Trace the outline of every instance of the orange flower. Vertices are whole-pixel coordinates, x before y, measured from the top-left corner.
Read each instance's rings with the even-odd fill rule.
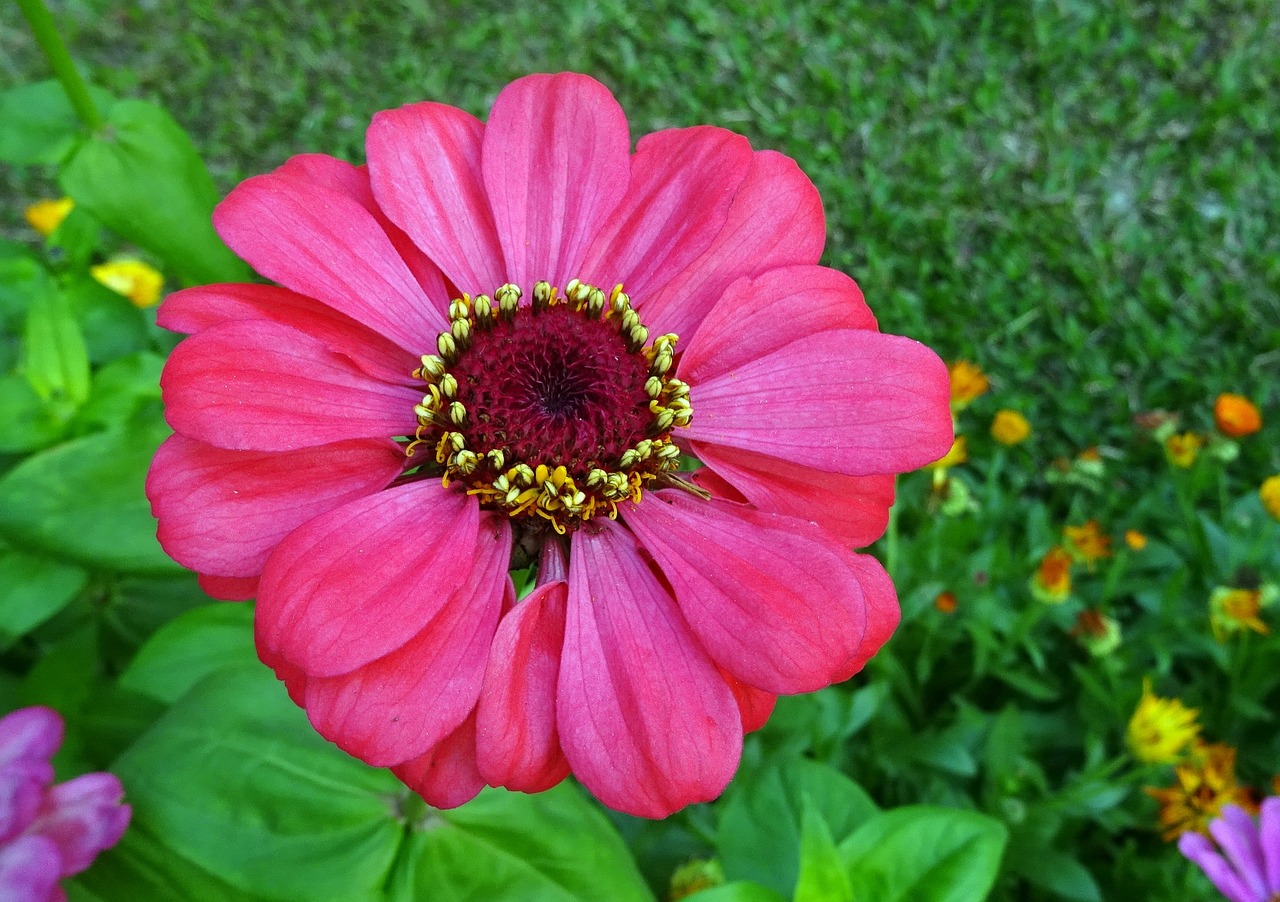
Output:
[[[937,610],[945,614],[951,614],[956,610],[958,603],[955,594],[949,591],[943,591],[936,596],[934,603]]]
[[[1124,533],[1124,539],[1129,548],[1134,551],[1141,551],[1148,545],[1148,539],[1141,531],[1130,529]]]
[[[1224,393],[1219,395],[1215,402],[1214,409],[1215,424],[1221,433],[1231,438],[1240,438],[1258,432],[1263,425],[1259,409],[1247,398],[1238,394]]]
[[[1002,444],[1010,446],[1020,443],[1029,437],[1031,430],[1028,421],[1018,412],[1006,409],[1002,409],[996,413],[990,428],[991,435]]]
[[[1175,767],[1175,785],[1162,789],[1147,787],[1143,790],[1160,804],[1159,821],[1163,829],[1162,836],[1167,841],[1173,841],[1187,831],[1207,832],[1209,822],[1219,816],[1223,805],[1235,804],[1249,811],[1257,811],[1248,790],[1238,785],[1234,770],[1236,750],[1228,745],[1197,743],[1196,747],[1184,762]]]
[[[1056,545],[1044,555],[1031,582],[1031,590],[1034,596],[1042,602],[1055,604],[1063,602],[1069,596],[1071,589],[1070,569],[1073,557],[1064,549]]]
[[[1079,639],[1089,653],[1096,657],[1102,657],[1112,652],[1120,645],[1121,633],[1118,622],[1099,611],[1087,609],[1080,612],[1070,633],[1075,638]]]
[[[1112,556],[1110,537],[1103,533],[1097,520],[1092,519],[1081,526],[1066,526],[1063,531],[1069,551],[1075,559],[1091,566],[1098,560]]]
[[[1205,439],[1201,436],[1192,432],[1170,435],[1165,441],[1165,450],[1168,460],[1177,467],[1184,468],[1190,468],[1195,462],[1200,449],[1205,443]]]
[[[1280,520],[1280,473],[1266,479],[1262,484],[1259,490],[1259,495],[1264,507],[1275,519]]]
[[[971,402],[989,390],[989,380],[979,367],[966,361],[957,361],[948,368],[951,388],[951,405],[954,410],[961,410]]]
[[[128,298],[136,307],[143,308],[151,306],[158,302],[163,292],[163,276],[159,271],[142,261],[133,259],[119,259],[110,262],[90,267],[90,272],[94,279],[108,288]]]
[[[1212,594],[1209,602],[1211,627],[1217,640],[1222,643],[1231,634],[1248,630],[1264,635],[1270,632],[1269,628],[1260,618],[1261,609],[1270,599],[1265,598],[1262,589],[1250,589],[1219,587]]]

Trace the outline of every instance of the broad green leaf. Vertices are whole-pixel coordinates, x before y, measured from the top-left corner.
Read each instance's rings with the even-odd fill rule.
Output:
[[[852,890],[827,824],[805,794],[802,819],[799,874],[794,895],[794,902],[853,902]]]
[[[219,670],[193,687],[115,763],[113,769],[124,782],[137,825],[159,838],[176,854],[241,891],[275,899],[340,900],[372,898],[385,880],[404,830],[396,818],[396,796],[406,791],[389,772],[370,768],[321,739],[267,668],[258,666]]]
[[[38,395],[45,400],[64,400],[77,407],[88,398],[90,383],[90,368],[88,354],[81,329],[65,297],[50,280],[46,279],[44,289],[33,295],[27,314],[24,342],[24,370],[27,378]]]
[[[98,221],[82,207],[76,205],[46,240],[47,256],[55,269],[61,272],[69,271],[84,276],[93,255],[102,243],[102,228]],[[86,329],[92,338],[92,331],[86,324]]]
[[[86,273],[73,273],[66,278],[63,290],[71,310],[82,327],[90,360],[100,365],[129,353],[148,349],[151,343],[146,313],[133,305],[129,300],[98,282]]]
[[[463,900],[518,899],[533,902],[569,902],[605,899],[618,902],[653,899],[624,843],[598,809],[585,800],[576,788],[566,783],[544,793],[531,796],[488,788],[473,801],[455,810],[430,813],[422,830],[411,837],[390,886],[389,897],[397,902]]]
[[[182,569],[165,555],[155,538],[155,526],[143,488],[148,465],[166,430],[161,424],[155,423],[127,430],[115,430],[90,435],[35,454],[0,478],[0,535],[13,544],[63,557],[85,565],[129,572],[170,573]]]
[[[1092,875],[1077,859],[1043,846],[1029,847],[1011,843],[1008,856],[1008,868],[1031,882],[1061,897],[1082,902],[1099,902],[1102,898],[1101,891]]]
[[[119,679],[119,686],[170,704],[203,678],[224,667],[240,665],[251,668],[257,661],[253,633],[253,610],[250,605],[222,603],[190,610],[159,629],[140,650]]]
[[[0,161],[19,165],[59,163],[67,154],[79,138],[81,125],[60,84],[53,79],[8,89],[0,94]],[[113,99],[101,90],[90,88],[90,95],[101,111],[107,112]]]
[[[793,892],[798,877],[801,842],[801,819],[805,796],[809,796],[837,843],[878,812],[876,806],[858,785],[831,767],[806,759],[794,759],[781,767],[771,768],[751,779],[736,781],[734,792],[723,805],[718,829],[717,850],[729,879],[754,881],[788,896]]]
[[[721,886],[704,890],[687,897],[683,902],[787,902],[787,897],[759,884],[746,881],[736,881]]]
[[[27,379],[17,374],[0,376],[0,453],[28,452],[49,445],[61,436],[74,414],[74,409],[65,404],[48,404],[39,397]]]
[[[867,822],[840,845],[839,852],[844,861],[856,899],[873,899],[877,902],[982,902],[994,883],[1008,836],[1003,824],[977,812],[927,806],[911,806],[884,812]]]
[[[217,190],[191,139],[168,113],[156,105],[137,100],[124,100],[113,105],[107,115],[107,124],[79,147],[60,173],[64,191],[111,230],[162,258],[189,284],[247,280],[252,272],[223,244],[214,231],[209,217],[218,198]]]
[[[69,603],[84,588],[88,575],[80,568],[46,557],[9,549],[0,550],[0,648],[4,648],[51,617]]]
[[[38,259],[24,247],[12,242],[0,241],[0,326],[6,331],[19,332],[33,298],[45,291],[48,283],[48,273]]]
[[[131,420],[145,404],[160,401],[159,377],[165,362],[161,356],[150,352],[141,352],[120,357],[105,365],[94,374],[89,400],[79,414],[76,421],[85,426],[106,429],[116,427]]]

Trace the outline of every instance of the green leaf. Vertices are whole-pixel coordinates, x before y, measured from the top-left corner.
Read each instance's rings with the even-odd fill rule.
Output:
[[[550,791],[532,796],[488,788],[470,803],[451,811],[431,812],[421,832],[413,834],[390,885],[389,897],[394,900],[484,900],[504,898],[561,902],[602,899],[652,901],[652,896],[622,840],[603,815],[573,786],[565,782]]]
[[[1077,859],[1043,846],[1028,847],[1011,844],[1008,857],[1009,869],[1034,884],[1062,897],[1080,902],[1101,902],[1101,891],[1091,874]]]
[[[24,247],[11,242],[0,241],[0,325],[7,331],[17,331],[25,318],[32,299],[46,290],[48,279],[48,273],[38,259]]]
[[[36,393],[27,379],[17,375],[0,376],[0,423],[4,424],[0,432],[0,453],[26,452],[47,446],[58,439],[66,429],[74,412],[68,405],[46,404]]]
[[[111,230],[162,258],[189,284],[246,280],[253,274],[220,240],[211,226],[211,211],[219,198],[217,190],[193,143],[176,121],[162,108],[142,101],[126,100],[116,103],[106,114],[107,124],[77,149],[60,174],[64,191]]]
[[[159,422],[126,430],[116,430],[90,435],[35,454],[0,478],[0,536],[16,545],[70,559],[83,565],[139,573],[172,573],[182,569],[165,555],[155,538],[155,524],[142,488],[150,461],[166,430]]]
[[[80,134],[80,122],[61,86],[55,79],[11,88],[0,94],[0,161],[19,165],[59,163],[74,146]],[[90,87],[90,93],[98,109],[107,110],[113,101],[109,94]]]
[[[227,666],[252,666],[257,660],[253,634],[253,608],[247,604],[220,603],[190,610],[159,629],[140,650],[119,679],[119,686],[171,704],[203,678]]]
[[[279,899],[340,900],[373,898],[385,879],[404,830],[395,817],[395,795],[406,791],[389,772],[370,768],[321,739],[267,668],[256,666],[220,670],[193,687],[113,765],[134,808],[134,825],[158,837],[176,854],[241,891]]]
[[[806,795],[803,803],[799,873],[794,896],[794,902],[853,902],[852,889],[831,835],[826,823]]]
[[[1008,835],[1004,826],[994,819],[972,811],[925,806],[911,806],[885,812],[870,820],[840,845],[839,850],[849,874],[855,898],[889,902],[982,902],[994,883]]]
[[[86,273],[79,272],[68,275],[63,286],[63,292],[74,315],[82,327],[90,361],[101,364],[129,353],[149,349],[150,339],[146,313],[133,305],[129,300],[98,282]]]
[[[47,278],[43,290],[35,293],[28,308],[24,341],[24,370],[27,378],[38,395],[45,400],[65,400],[77,408],[88,398],[90,383],[90,371],[88,354],[81,329],[65,297]]]
[[[0,550],[0,648],[4,648],[51,617],[68,604],[85,587],[87,575],[82,569],[45,557],[8,549]]]
[[[83,207],[75,206],[46,240],[48,257],[55,269],[64,272],[70,270],[82,276],[102,241],[102,227]],[[87,330],[92,341],[92,328]]]
[[[150,352],[141,352],[120,357],[105,365],[94,374],[89,400],[79,413],[77,420],[82,426],[108,429],[130,421],[148,402],[160,402],[159,378],[165,362],[161,356]]]

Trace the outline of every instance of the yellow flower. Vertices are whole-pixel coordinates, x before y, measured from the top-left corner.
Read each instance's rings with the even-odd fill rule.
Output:
[[[990,428],[991,435],[1000,443],[1011,446],[1020,443],[1029,437],[1031,430],[1028,421],[1018,412],[1006,409],[1002,409],[996,413]]]
[[[1270,632],[1269,628],[1260,618],[1261,609],[1270,601],[1261,589],[1250,589],[1219,587],[1213,591],[1209,601],[1211,627],[1217,641],[1222,642],[1231,634],[1248,630],[1264,635]]]
[[[1143,694],[1128,725],[1128,745],[1141,761],[1157,764],[1173,763],[1179,759],[1183,751],[1198,735],[1200,728],[1197,721],[1198,710],[1188,708],[1178,699],[1164,699],[1153,694],[1150,679],[1143,681]]]
[[[161,297],[163,285],[163,276],[156,269],[141,261],[133,259],[119,259],[107,263],[90,267],[90,271],[95,280],[114,291],[128,298],[136,307],[143,308],[154,305]]]
[[[60,199],[47,199],[39,201],[27,207],[25,211],[25,218],[32,228],[46,238],[54,232],[72,210],[75,202],[70,198],[65,197]]]
[[[1120,626],[1114,619],[1096,610],[1088,609],[1080,612],[1070,633],[1073,637],[1078,638],[1092,656],[1103,657],[1118,648],[1121,640]]]
[[[958,603],[955,594],[949,591],[943,591],[936,596],[934,604],[936,609],[945,614],[951,614],[956,610]]]
[[[1129,548],[1134,551],[1140,551],[1144,549],[1148,543],[1148,539],[1141,531],[1130,529],[1124,533],[1124,539]]]
[[[1224,805],[1235,804],[1251,812],[1256,811],[1256,805],[1247,789],[1238,785],[1234,770],[1236,750],[1228,745],[1198,743],[1184,762],[1175,767],[1175,784],[1165,789],[1144,788],[1145,792],[1160,804],[1159,820],[1163,829],[1162,836],[1167,841],[1172,841],[1188,831],[1206,833],[1210,821],[1218,817]]]
[[[957,361],[949,367],[951,394],[951,405],[954,410],[961,410],[971,402],[988,391],[989,381],[985,374],[977,366],[966,361]]]
[[[1092,519],[1081,526],[1066,526],[1063,531],[1069,551],[1075,559],[1091,566],[1098,560],[1112,556],[1110,537],[1103,533],[1096,519]]]
[[[957,436],[947,454],[937,461],[927,465],[928,469],[939,471],[964,463],[968,460],[967,447],[967,438],[963,436]]]
[[[1259,493],[1264,508],[1276,519],[1280,521],[1280,473],[1268,478],[1262,483]]]
[[[1071,589],[1070,567],[1073,561],[1069,553],[1059,546],[1055,546],[1044,555],[1031,582],[1031,590],[1034,596],[1042,602],[1054,604],[1063,602],[1069,596]]]
[[[1260,430],[1263,424],[1258,408],[1247,398],[1238,394],[1224,393],[1219,395],[1215,402],[1214,409],[1215,424],[1221,433],[1231,438],[1238,438],[1250,435]]]
[[[1170,435],[1165,441],[1165,450],[1168,460],[1173,464],[1181,468],[1189,468],[1195,463],[1199,450],[1205,443],[1205,439],[1196,433],[1186,432],[1186,433]]]

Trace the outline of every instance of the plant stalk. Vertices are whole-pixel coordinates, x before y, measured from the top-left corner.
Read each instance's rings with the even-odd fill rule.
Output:
[[[103,117],[93,101],[86,84],[77,70],[49,12],[42,0],[16,0],[18,5],[43,53],[60,83],[78,117],[90,131],[97,131],[104,123]]]

